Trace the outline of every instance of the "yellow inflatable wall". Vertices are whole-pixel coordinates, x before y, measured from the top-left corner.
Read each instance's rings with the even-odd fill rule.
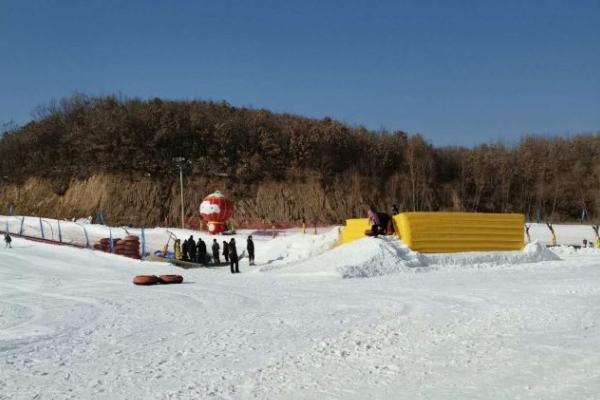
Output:
[[[408,212],[399,214],[393,217],[394,227],[403,242],[412,249],[424,253],[462,252],[468,251],[517,250],[521,250],[524,245],[524,214],[516,214],[474,213],[454,212]]]
[[[345,244],[356,240],[365,237],[365,230],[370,229],[370,226],[367,218],[362,218],[358,219],[350,219],[346,220],[346,226],[342,229],[341,234],[341,244]]]

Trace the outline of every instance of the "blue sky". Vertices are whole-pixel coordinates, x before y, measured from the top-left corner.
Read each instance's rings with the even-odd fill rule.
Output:
[[[435,145],[470,144],[501,140],[511,144],[524,134],[569,134],[600,131],[600,1],[463,1],[309,1],[110,1],[16,1],[0,0],[0,123],[11,121],[21,124],[30,120],[35,106],[78,92],[93,95],[121,94],[128,97],[225,100],[234,105],[268,109],[314,117],[332,117],[353,125],[421,133]]]

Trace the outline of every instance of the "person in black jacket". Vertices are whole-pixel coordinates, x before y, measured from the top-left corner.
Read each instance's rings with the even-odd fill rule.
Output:
[[[9,233],[7,231],[4,236],[5,246],[5,247],[10,248],[12,248],[11,244],[12,240],[12,239]]]
[[[229,250],[230,268],[232,274],[235,273],[239,273],[239,263],[235,240],[236,239],[232,238],[228,245]]]
[[[194,240],[193,235],[190,235],[189,239],[188,240],[188,250],[189,260],[192,262],[196,262],[196,243]]]
[[[254,265],[255,251],[253,240],[251,235],[249,235],[247,241],[247,247],[249,262],[250,265]]]
[[[206,261],[207,251],[206,243],[201,239],[203,238],[199,238],[197,244],[197,262],[206,265]]]
[[[229,261],[229,252],[228,245],[227,241],[223,241],[223,253],[222,253],[224,257],[226,263],[230,262]]]
[[[189,249],[188,248],[188,240],[184,240],[181,247],[182,251],[182,259],[183,261],[187,261],[189,260],[188,253]]]
[[[391,222],[392,222],[390,215],[386,213],[380,212],[381,213],[377,213],[380,223],[380,231],[379,233],[384,235],[392,233],[393,230]]]
[[[220,247],[217,241],[217,239],[214,239],[212,247],[213,262],[216,264],[218,264],[220,263],[219,254]]]

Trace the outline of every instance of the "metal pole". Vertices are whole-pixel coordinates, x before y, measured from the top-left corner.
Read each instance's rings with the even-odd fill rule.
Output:
[[[180,171],[180,181],[181,201],[181,226],[183,230],[184,228],[184,206],[183,187],[183,179],[182,166],[180,163],[179,167]]]

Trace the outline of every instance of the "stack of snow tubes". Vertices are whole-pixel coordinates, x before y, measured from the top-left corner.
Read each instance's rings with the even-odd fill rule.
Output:
[[[114,249],[114,253],[135,259],[140,259],[140,246],[139,237],[134,235],[129,235],[124,238],[117,240]]]
[[[94,243],[93,248],[104,252],[111,252],[111,247],[110,243],[111,239],[109,238],[102,238],[100,239]],[[121,239],[113,239],[113,247],[115,246],[117,241]]]
[[[140,259],[140,246],[139,237],[134,235],[129,235],[122,239],[118,238],[111,239],[113,240],[112,247],[114,253],[120,255],[135,259]],[[94,249],[106,252],[111,252],[110,238],[101,238],[93,245]]]

